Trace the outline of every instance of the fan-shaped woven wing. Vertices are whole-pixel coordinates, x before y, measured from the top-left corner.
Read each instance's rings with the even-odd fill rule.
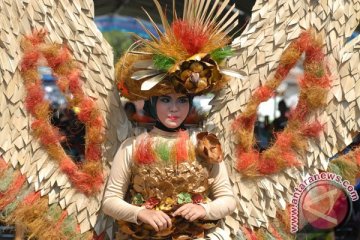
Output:
[[[0,153],[4,160],[14,168],[19,167],[21,172],[36,191],[40,191],[42,196],[48,195],[50,204],[57,203],[70,214],[74,214],[80,226],[81,232],[85,232],[95,227],[98,233],[111,225],[99,211],[102,196],[101,192],[93,196],[87,196],[76,190],[71,184],[66,174],[60,171],[58,164],[52,160],[37,139],[33,137],[30,127],[33,119],[27,111],[24,105],[26,93],[20,73],[19,64],[23,56],[20,42],[25,35],[30,35],[33,30],[45,29],[49,32],[45,40],[49,43],[66,44],[75,59],[79,62],[84,82],[83,87],[85,94],[94,100],[105,122],[105,143],[102,149],[103,155],[104,175],[106,176],[112,158],[120,142],[128,136],[129,126],[126,116],[122,110],[118,96],[113,83],[113,54],[110,46],[104,39],[94,23],[94,8],[92,0],[59,1],[47,0],[13,1],[3,0],[0,5],[0,32],[1,36],[0,41],[1,76],[0,85]]]
[[[229,227],[237,231],[242,223],[254,227],[268,227],[280,209],[284,209],[290,200],[293,190],[307,174],[315,173],[319,169],[326,169],[328,164],[328,158],[333,155],[351,142],[351,131],[358,131],[359,123],[358,119],[359,109],[357,102],[359,98],[358,84],[359,37],[346,44],[345,43],[358,25],[360,16],[360,5],[358,1],[299,1],[277,0],[263,1],[259,0],[254,6],[251,18],[244,32],[233,43],[237,48],[237,56],[229,60],[229,66],[247,74],[244,80],[234,79],[227,86],[212,102],[212,113],[207,123],[208,129],[221,134],[221,138],[226,154],[225,160],[227,164],[234,191],[238,198],[238,211],[232,216],[227,218],[226,222]],[[306,155],[298,157],[304,162],[304,167],[300,169],[288,169],[280,173],[266,177],[252,178],[244,178],[234,169],[235,159],[234,140],[230,126],[233,121],[245,108],[255,90],[273,76],[278,65],[281,55],[291,42],[298,38],[300,34],[310,28],[314,29],[324,40],[323,50],[326,55],[326,62],[331,74],[331,89],[328,95],[327,106],[313,113],[311,119],[318,119],[325,124],[325,129],[318,141],[309,141]]]

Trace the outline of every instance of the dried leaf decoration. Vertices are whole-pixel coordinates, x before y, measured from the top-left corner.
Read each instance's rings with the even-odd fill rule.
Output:
[[[192,201],[191,195],[189,193],[185,193],[184,192],[180,193],[176,196],[178,197],[177,200],[178,204],[180,204],[191,203]]]
[[[206,132],[202,132],[198,134],[197,135],[197,142],[196,151],[197,155],[212,164],[219,163],[222,161],[223,157],[221,145],[218,139],[214,134]]]

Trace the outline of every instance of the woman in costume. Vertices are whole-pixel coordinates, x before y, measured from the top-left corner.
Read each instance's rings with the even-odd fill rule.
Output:
[[[169,25],[158,2],[154,1],[158,8],[165,32],[162,32],[154,23],[159,39],[146,29],[152,40],[140,39],[119,61],[116,67],[118,88],[122,95],[130,100],[146,100],[145,109],[156,121],[155,126],[150,132],[125,140],[115,156],[103,202],[103,211],[119,221],[121,231],[137,239],[189,239],[200,238],[216,226],[216,221],[235,211],[236,204],[224,165],[220,143],[214,134],[203,132],[197,134],[186,129],[183,124],[191,109],[193,96],[219,91],[227,81],[225,74],[231,72],[220,67],[223,60],[232,54],[229,45],[230,39],[225,32],[235,26],[231,20],[220,26],[212,14],[206,16],[199,8],[194,17],[194,1],[187,1],[183,18],[179,20],[174,13],[174,21]]]
[[[125,233],[137,238],[147,238],[154,237],[159,238],[187,236],[191,238],[203,237],[204,231],[216,227],[216,222],[206,220],[218,220],[233,212],[236,205],[228,178],[225,165],[222,161],[221,150],[219,143],[214,135],[200,132],[195,140],[182,124],[189,112],[192,98],[182,94],[175,93],[151,98],[150,111],[156,113],[157,121],[155,127],[149,132],[126,140],[121,146],[115,157],[104,198],[103,207],[104,212],[118,220],[122,220],[119,228]],[[129,198],[124,197],[129,188]]]

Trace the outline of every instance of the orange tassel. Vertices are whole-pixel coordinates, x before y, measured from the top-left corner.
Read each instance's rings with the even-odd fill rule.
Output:
[[[260,158],[259,152],[255,151],[250,151],[252,152],[247,152],[239,153],[238,156],[238,161],[236,167],[237,170],[241,172],[242,171],[247,169],[251,169],[256,170],[253,168],[256,168],[256,164],[259,160],[259,156]]]
[[[257,170],[262,174],[272,174],[280,170],[280,168],[277,164],[276,160],[274,159],[266,159],[262,158],[260,162]]]
[[[153,145],[151,138],[145,137],[145,138],[140,140],[136,148],[134,156],[135,161],[139,164],[151,164],[155,162],[156,158],[155,159],[155,154],[153,151],[151,146]]]
[[[45,52],[45,56],[47,60],[50,67],[54,69],[62,63],[70,60],[70,54],[68,49],[64,46],[63,47],[59,49],[55,49],[53,50],[58,52],[48,52],[50,53]]]
[[[311,30],[300,35],[300,37],[287,48],[281,57],[279,65],[273,78],[266,82],[264,86],[258,88],[253,95],[242,114],[234,120],[232,126],[236,136],[237,143],[236,150],[238,159],[236,169],[246,175],[256,176],[275,173],[288,167],[297,166],[301,164],[296,158],[296,154],[305,150],[307,138],[316,136],[324,129],[318,121],[308,124],[302,124],[306,119],[309,112],[314,110],[326,103],[326,98],[330,84],[330,79],[324,61],[324,54],[321,50],[322,46],[322,42],[313,36]],[[289,118],[288,125],[284,132],[276,136],[276,140],[272,147],[260,154],[253,147],[254,140],[253,131],[257,109],[260,103],[268,99],[296,63],[304,50],[307,54],[304,63],[305,72],[304,76],[300,81],[300,98],[297,107],[290,113]]]
[[[69,79],[65,77],[62,77],[58,78],[56,82],[58,87],[59,87],[60,91],[65,92],[69,91],[68,90],[69,84]]]
[[[104,123],[99,111],[95,108],[95,104],[91,99],[86,97],[81,87],[80,74],[78,67],[75,61],[71,60],[71,55],[67,47],[56,44],[48,44],[44,43],[44,38],[47,32],[44,30],[36,31],[22,42],[22,47],[25,49],[21,67],[21,72],[27,92],[26,103],[26,107],[36,120],[31,125],[34,134],[46,148],[49,154],[54,160],[58,161],[63,172],[68,174],[71,182],[81,191],[87,194],[97,192],[101,187],[103,183],[103,177],[101,165],[101,149],[100,145],[104,140],[103,127]],[[69,89],[73,96],[70,102],[72,106],[80,106],[79,120],[85,123],[87,129],[92,130],[90,135],[86,135],[87,149],[86,154],[90,161],[96,162],[96,164],[88,164],[86,168],[81,169],[69,158],[59,144],[64,138],[57,129],[52,126],[49,121],[49,103],[45,101],[40,79],[36,69],[38,60],[45,57],[49,66],[53,69],[54,75],[58,78],[57,83],[61,91],[67,92]],[[100,164],[97,172],[94,166]]]
[[[315,121],[315,122],[308,124],[304,124],[302,127],[301,131],[304,136],[311,137],[318,137],[321,131],[323,131],[323,126],[319,121]]]
[[[19,192],[21,188],[24,184],[26,180],[26,177],[19,172],[17,176],[9,187],[7,191],[3,193],[0,193],[0,210],[1,210],[14,200]]]
[[[75,92],[82,91],[81,87],[81,83],[80,79],[79,70],[75,70],[71,72],[67,77],[69,81],[69,88],[71,92]]]
[[[38,192],[33,192],[29,194],[24,198],[23,203],[29,205],[30,205],[39,199],[40,199],[41,196],[40,191],[36,191]]]
[[[189,155],[188,154],[188,147],[187,149],[188,144],[189,136],[187,131],[179,131],[178,136],[179,134],[178,139],[175,145],[176,153],[176,160],[177,164],[188,160]]]
[[[75,173],[78,169],[77,165],[68,157],[67,157],[63,159],[62,160],[60,163],[60,168],[62,171],[63,172],[67,174],[68,176],[71,175],[75,174]]]
[[[91,113],[93,112],[94,107],[94,103],[90,98],[86,98],[81,102],[79,108],[80,106],[80,113],[78,115],[79,120],[85,123],[89,121],[90,121],[91,117]]]
[[[25,104],[27,109],[31,114],[35,114],[35,106],[43,102],[44,100],[44,92],[41,87],[34,85],[32,85],[27,88],[27,96],[25,100]]]
[[[86,159],[89,161],[99,161],[97,160],[101,159],[101,146],[94,144],[89,144],[87,148],[86,149]]]
[[[28,53],[27,51],[23,57],[21,64],[21,69],[22,71],[26,71],[30,69],[35,67],[40,56],[40,53],[37,51],[29,51]]]
[[[267,101],[269,99],[274,95],[274,91],[268,87],[266,86],[262,87],[261,87],[257,89],[254,95],[255,97],[256,98],[261,102]]]

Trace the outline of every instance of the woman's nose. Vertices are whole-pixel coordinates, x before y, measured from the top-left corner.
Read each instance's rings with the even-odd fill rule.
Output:
[[[176,103],[172,103],[170,107],[170,111],[172,112],[176,112],[178,109],[178,107]]]

